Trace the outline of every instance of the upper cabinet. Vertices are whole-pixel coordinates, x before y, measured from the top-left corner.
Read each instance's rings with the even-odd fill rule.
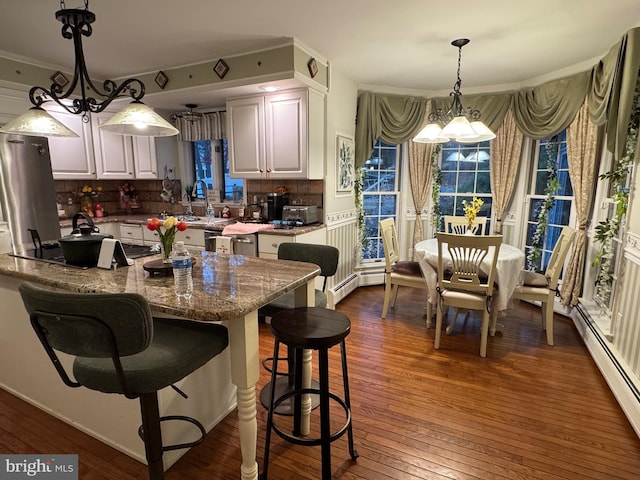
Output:
[[[92,179],[96,177],[93,143],[90,122],[83,122],[83,116],[48,109],[50,114],[77,134],[78,138],[58,137],[52,137],[48,139],[52,170],[54,179]]]
[[[53,175],[55,179],[159,179],[156,146],[156,139],[152,137],[137,137],[117,135],[99,130],[99,125],[108,119],[113,113],[103,112],[91,115],[89,123],[83,122],[82,116],[56,110],[48,109],[49,113],[80,136],[76,138],[67,138],[53,137],[48,139]]]
[[[103,131],[98,127],[114,114],[112,113],[102,112],[92,115],[92,130],[93,134],[96,169],[98,179],[158,179],[158,173],[155,138],[151,137],[137,137],[118,135]]]
[[[256,179],[322,179],[324,175],[324,95],[309,89],[300,89],[273,94],[232,99],[227,101],[228,141],[230,164],[230,175],[237,178]]]

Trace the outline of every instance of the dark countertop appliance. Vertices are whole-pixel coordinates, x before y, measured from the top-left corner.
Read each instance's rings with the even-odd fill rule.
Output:
[[[267,221],[271,222],[275,220],[282,220],[283,207],[289,203],[289,193],[269,193],[267,196]]]

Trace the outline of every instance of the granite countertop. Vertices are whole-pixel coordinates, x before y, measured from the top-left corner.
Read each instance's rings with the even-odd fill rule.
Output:
[[[152,215],[137,215],[118,214],[100,218],[93,218],[94,223],[97,225],[104,223],[123,223],[130,224],[145,225]],[[277,228],[273,225],[259,231],[260,234],[294,236],[314,231],[324,227],[324,224],[315,224],[298,227],[284,228]],[[238,219],[228,219],[216,218],[214,225],[209,225],[206,218],[199,221],[188,222],[189,228],[215,230],[222,231],[225,226],[238,222]],[[60,227],[70,227],[72,224],[72,219],[60,220]]]
[[[193,270],[194,295],[189,299],[180,299],[175,295],[172,276],[152,276],[143,269],[143,264],[157,257],[148,257],[135,260],[133,265],[109,270],[97,268],[81,269],[14,257],[8,254],[0,254],[0,275],[13,278],[19,281],[25,280],[70,291],[90,293],[109,292],[121,293],[128,292],[138,293],[147,299],[152,309],[169,314],[202,321],[228,321],[241,318],[248,313],[272,301],[283,294],[302,285],[319,273],[319,267],[308,263],[231,255],[202,251],[196,260]]]

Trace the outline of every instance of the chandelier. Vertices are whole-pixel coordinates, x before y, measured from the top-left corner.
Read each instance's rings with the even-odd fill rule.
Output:
[[[462,83],[460,75],[461,67],[461,48],[470,43],[470,39],[456,39],[450,43],[458,49],[458,57],[457,80],[450,95],[452,99],[451,107],[445,112],[441,109],[437,109],[429,114],[428,119],[429,123],[413,138],[413,142],[424,143],[443,143],[451,141],[462,143],[476,143],[493,139],[495,135],[480,119],[480,111],[469,107],[465,109],[462,104],[460,88]]]
[[[188,111],[184,112],[175,113],[171,115],[170,120],[175,123],[179,119],[187,121],[193,124],[203,118],[203,114],[199,112],[196,112],[192,109],[197,108],[197,104],[188,103],[190,104],[184,104]]]
[[[88,10],[88,0],[84,1],[85,9],[66,9],[64,0],[60,4],[60,10],[56,12],[56,19],[62,23],[62,37],[73,40],[75,56],[75,67],[73,77],[66,92],[55,80],[49,89],[38,86],[32,87],[29,92],[29,99],[33,106],[29,111],[0,128],[0,132],[44,136],[77,137],[78,135],[51,116],[42,106],[45,102],[53,101],[72,114],[82,114],[85,122],[89,121],[88,113],[98,113],[104,111],[114,99],[127,95],[134,99],[131,103],[99,126],[101,130],[121,135],[156,136],[172,136],[178,133],[177,129],[141,101],[145,93],[144,83],[137,78],[129,78],[118,86],[113,80],[105,80],[101,89],[96,86],[87,72],[82,43],[82,36],[90,37],[92,33],[92,24],[95,20],[95,14]],[[87,96],[87,90],[94,92],[95,96]]]

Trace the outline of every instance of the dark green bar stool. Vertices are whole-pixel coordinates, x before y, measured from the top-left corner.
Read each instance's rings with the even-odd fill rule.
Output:
[[[35,331],[55,368],[65,384],[75,388],[83,386],[90,389],[108,393],[122,394],[131,399],[139,398],[142,420],[138,433],[144,442],[150,480],[164,479],[163,451],[192,447],[202,442],[206,433],[204,426],[197,420],[187,416],[170,416],[160,417],[157,391],[169,386],[187,398],[174,384],[199,368],[228,347],[228,330],[222,325],[169,318],[153,318],[146,300],[138,294],[116,294],[76,293],[46,289],[26,281],[20,285],[19,290]],[[161,422],[166,420],[188,421],[199,429],[199,438],[193,442],[163,446],[161,432]],[[67,373],[58,358],[56,350],[75,356],[73,364],[73,380]]]
[[[294,352],[296,366],[302,365],[303,350],[314,350],[318,352],[319,377],[319,388],[302,388],[302,368],[295,368],[294,388],[276,397],[275,389],[271,390],[269,399],[263,472],[260,480],[267,480],[271,434],[272,430],[284,439],[295,444],[310,446],[321,445],[322,480],[331,480],[331,443],[348,432],[348,446],[351,458],[356,460],[359,453],[354,449],[345,339],[350,332],[350,319],[339,311],[316,307],[304,307],[281,311],[272,318],[271,329],[275,337],[273,358],[272,383],[276,380],[279,348],[281,343],[287,346],[288,350]],[[320,427],[320,437],[312,438],[301,435],[301,423],[302,397],[305,393],[319,395]],[[344,399],[330,391],[328,351],[334,345],[340,345]],[[294,399],[293,430],[291,434],[284,432],[274,421],[274,414],[278,406],[289,399]],[[337,431],[331,432],[330,411],[330,400],[335,402],[345,411],[346,421]]]

